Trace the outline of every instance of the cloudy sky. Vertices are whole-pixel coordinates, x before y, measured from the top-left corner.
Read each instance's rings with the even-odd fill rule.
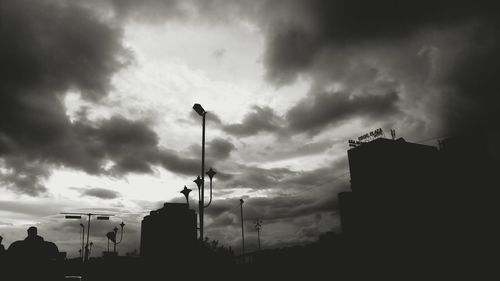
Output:
[[[240,251],[239,198],[245,199],[246,242],[250,251],[256,247],[256,234],[252,221],[262,219],[262,246],[268,248],[312,241],[325,231],[340,231],[335,194],[349,188],[349,176],[346,156],[347,140],[378,128],[388,132],[391,128],[407,140],[434,145],[437,137],[468,132],[483,134],[499,129],[491,120],[497,120],[500,42],[498,14],[489,1],[423,1],[283,0],[232,1],[228,0],[86,0],[4,0],[1,5],[0,162],[0,232],[6,245],[23,238],[29,225],[37,225],[42,236],[53,241],[71,257],[76,256],[80,241],[79,221],[64,219],[60,212],[103,212],[116,214],[111,221],[93,223],[91,233],[97,256],[106,246],[105,234],[122,221],[126,224],[121,254],[139,248],[141,217],[166,202],[184,202],[180,191],[184,185],[196,190],[193,181],[200,171],[201,145],[201,120],[192,109],[193,103],[200,103],[207,111],[207,166],[218,171],[214,183],[214,203],[207,209],[205,231],[207,236]],[[194,191],[191,197],[193,206],[198,195]]]

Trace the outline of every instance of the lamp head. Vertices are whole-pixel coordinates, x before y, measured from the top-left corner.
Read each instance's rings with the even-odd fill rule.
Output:
[[[215,176],[216,172],[211,168],[205,173],[209,176],[209,177],[211,181],[214,176]]]
[[[188,200],[189,194],[192,190],[188,188],[185,186],[184,185],[184,189],[181,191],[179,192],[182,193],[186,198],[186,200]]]
[[[203,181],[202,180],[199,176],[192,182],[195,182],[197,184],[198,188],[200,188],[202,184]]]
[[[195,104],[194,103],[193,108],[200,116],[204,116],[206,113],[206,112],[200,104]]]
[[[114,232],[108,232],[106,235],[107,238],[113,242],[117,241],[116,240],[116,233]],[[91,244],[92,246],[92,243]]]

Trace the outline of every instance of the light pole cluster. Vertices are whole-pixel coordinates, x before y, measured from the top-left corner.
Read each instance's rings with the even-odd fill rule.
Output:
[[[62,213],[60,214],[64,214],[66,219],[81,219],[83,215],[84,216],[88,216],[87,225],[87,235],[86,240],[85,247],[83,247],[85,236],[85,227],[81,222],[80,226],[82,227],[82,257],[84,262],[88,261],[91,249],[93,243],[89,241],[90,233],[90,227],[91,217],[93,216],[97,216],[97,220],[109,220],[109,216],[115,216],[111,214],[106,214],[84,213]]]
[[[242,254],[243,258],[245,254],[245,246],[244,227],[244,223],[243,208],[244,200],[242,199],[240,199],[240,216],[241,226],[242,246]],[[258,219],[254,222],[254,226],[257,231],[258,245],[258,250],[260,253],[261,248],[260,237],[260,232],[262,225],[262,220]]]
[[[120,224],[121,230],[120,242],[116,240],[117,233],[119,229],[116,226],[113,230],[113,231],[107,233],[106,236],[108,239],[108,253],[109,251],[109,241],[111,240],[113,243],[113,253],[116,253],[116,245],[121,243],[123,238],[123,229],[125,225],[122,221]]]

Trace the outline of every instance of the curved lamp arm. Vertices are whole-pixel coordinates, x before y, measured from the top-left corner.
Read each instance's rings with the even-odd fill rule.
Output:
[[[122,242],[123,236],[123,230],[125,225],[123,222],[120,224],[121,230],[121,234],[120,241],[118,242],[115,243],[118,244]]]
[[[210,198],[208,204],[203,207],[205,208],[209,207],[210,203],[211,205],[212,199],[212,185],[213,177],[215,176],[216,172],[211,168],[205,173],[209,176],[210,182]]]

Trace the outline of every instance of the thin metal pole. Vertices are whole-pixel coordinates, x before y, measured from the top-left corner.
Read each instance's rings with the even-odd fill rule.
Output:
[[[241,199],[240,200],[241,219],[241,223],[242,239],[242,254],[244,257],[245,253],[245,249],[244,236],[244,228],[243,211],[243,205],[244,201]]]
[[[199,204],[200,227],[200,241],[203,241],[204,237],[204,176],[205,150],[205,118],[206,112],[205,112],[202,117],[202,157],[201,176],[201,181],[202,179],[201,187],[201,196]]]
[[[258,233],[258,250],[259,252],[261,248],[260,245],[260,228],[257,229]]]
[[[82,229],[82,239],[81,252],[81,256],[83,262],[84,260],[84,249],[85,233],[85,226],[82,224],[81,223]]]
[[[88,219],[87,234],[87,239],[85,249],[85,261],[88,261],[89,255],[89,242],[90,226],[90,222],[92,213],[91,215],[90,213],[86,215],[88,215]]]

